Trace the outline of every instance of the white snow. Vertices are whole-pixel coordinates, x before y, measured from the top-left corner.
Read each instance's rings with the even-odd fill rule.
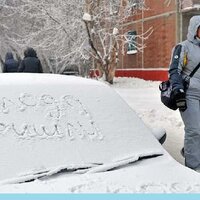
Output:
[[[115,35],[119,34],[119,32],[118,28],[114,27],[113,30],[113,35]]]
[[[0,97],[0,141],[1,151],[0,155],[1,175],[0,192],[19,193],[144,193],[193,193],[200,192],[200,175],[178,163],[183,163],[183,159],[180,154],[183,142],[183,125],[179,113],[168,109],[160,102],[158,86],[160,82],[146,81],[134,78],[116,78],[113,86],[108,86],[100,82],[73,77],[54,75],[37,75],[29,74],[7,75],[0,75],[1,82],[0,87],[1,92]],[[178,162],[173,159],[158,143],[151,132],[158,133],[157,137],[165,129],[167,133],[167,140],[163,146]],[[162,155],[149,159],[138,160],[139,156]],[[12,184],[39,177],[43,177],[32,182],[17,184]],[[134,109],[150,129],[145,126],[130,107]],[[67,133],[72,133],[69,128],[74,128],[72,141]],[[68,172],[52,176],[50,175],[67,169]],[[118,96],[110,87],[117,91],[123,99]],[[81,132],[82,123],[87,130]],[[72,126],[63,128],[63,124],[69,124]],[[90,133],[97,131],[94,138]],[[23,85],[24,80],[29,85]],[[129,105],[124,104],[125,100]]]
[[[184,164],[184,158],[180,155],[180,151],[183,146],[184,138],[184,127],[178,110],[174,111],[169,109],[162,104],[160,100],[160,92],[158,88],[160,83],[159,81],[146,81],[141,79],[135,78],[115,78],[114,86],[112,86],[129,105],[130,107],[134,109],[141,118],[154,132],[158,130],[166,130],[167,138],[163,146],[170,154],[174,158],[180,163]]]
[[[88,13],[84,13],[83,18],[81,18],[85,21],[91,21],[92,19],[91,15]]]
[[[56,75],[49,75],[43,74],[35,76],[31,74],[0,74],[1,82],[0,88],[1,92],[0,97],[0,144],[1,148],[0,155],[0,164],[1,168],[0,175],[1,180],[15,177],[25,171],[31,171],[35,172],[63,165],[72,165],[89,164],[93,163],[102,164],[113,162],[120,163],[120,161],[130,159],[133,161],[142,156],[158,154],[162,154],[162,150],[150,134],[149,131],[134,112],[118,96],[112,89],[100,82],[75,77],[71,77]],[[30,76],[29,85],[25,85],[28,77]],[[118,115],[118,113],[126,113],[123,115]],[[18,160],[23,160],[23,162],[18,162]]]

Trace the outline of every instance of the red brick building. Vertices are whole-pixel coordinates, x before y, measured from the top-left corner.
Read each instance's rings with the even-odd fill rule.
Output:
[[[116,76],[131,76],[136,77],[143,78],[147,80],[163,80],[167,79],[167,72],[170,60],[171,55],[171,51],[174,45],[179,42],[185,39],[187,32],[187,28],[190,17],[194,15],[199,14],[200,4],[200,0],[173,0],[169,1],[165,0],[145,0],[146,9],[137,12],[137,13],[134,17],[123,24],[122,30],[124,33],[131,32],[137,35],[143,34],[150,29],[154,30],[153,31],[147,40],[136,37],[135,41],[140,44],[147,46],[141,51],[135,51],[130,54],[126,50],[124,55],[120,54],[120,62],[118,68],[116,72]]]

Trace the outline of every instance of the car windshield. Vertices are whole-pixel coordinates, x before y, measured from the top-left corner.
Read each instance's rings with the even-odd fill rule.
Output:
[[[161,146],[134,111],[123,101],[115,91],[105,84],[92,80],[84,79],[79,77],[45,74],[1,74],[0,97],[0,144],[1,148],[0,155],[0,163],[1,167],[0,176],[0,180],[10,179],[16,177],[21,177],[46,173],[60,171],[65,169],[78,170],[92,169],[93,172],[108,170],[129,163],[134,162],[143,157],[158,155],[162,155],[163,151]]]

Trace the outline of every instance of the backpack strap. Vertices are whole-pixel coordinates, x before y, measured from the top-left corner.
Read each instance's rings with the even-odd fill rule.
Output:
[[[200,67],[200,62],[193,70],[189,75],[190,78],[193,77],[193,76]]]

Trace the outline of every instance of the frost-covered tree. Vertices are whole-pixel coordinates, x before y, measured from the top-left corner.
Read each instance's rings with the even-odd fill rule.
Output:
[[[125,33],[121,32],[120,28],[122,27],[124,21],[130,17],[134,15],[140,10],[145,9],[145,4],[144,0],[85,0],[85,8],[83,17],[86,27],[87,33],[89,40],[90,49],[89,54],[95,59],[96,63],[101,75],[105,75],[105,80],[109,82],[109,83],[113,83],[113,81],[116,65],[117,67],[119,49],[123,49],[125,44],[126,45],[133,39]],[[141,35],[135,36],[147,39],[152,29]],[[130,44],[135,46],[134,47],[140,51],[145,47],[138,43]]]
[[[24,50],[27,46],[31,46],[37,50],[39,56],[43,62],[43,66],[46,66],[46,71],[49,71],[53,73],[62,73],[66,66],[76,63],[82,59],[88,58],[83,53],[83,47],[85,44],[87,39],[84,24],[82,20],[83,10],[82,12],[83,4],[80,0],[6,0],[0,0],[0,42],[1,46],[0,53],[3,56],[7,50],[12,50],[22,56]]]
[[[0,54],[2,59],[7,51],[12,50],[18,55],[22,57],[24,49],[29,46],[35,48],[46,72],[58,73],[62,73],[66,67],[74,65],[86,66],[91,62],[95,63],[95,67],[99,69],[102,75],[104,74],[106,81],[112,83],[116,66],[118,62],[118,54],[119,48],[123,48],[132,39],[120,31],[120,27],[127,18],[133,15],[139,10],[144,9],[144,0],[0,0],[0,46],[1,44]],[[135,47],[139,50],[145,48],[138,43],[134,43]],[[135,37],[148,38],[149,32]]]

